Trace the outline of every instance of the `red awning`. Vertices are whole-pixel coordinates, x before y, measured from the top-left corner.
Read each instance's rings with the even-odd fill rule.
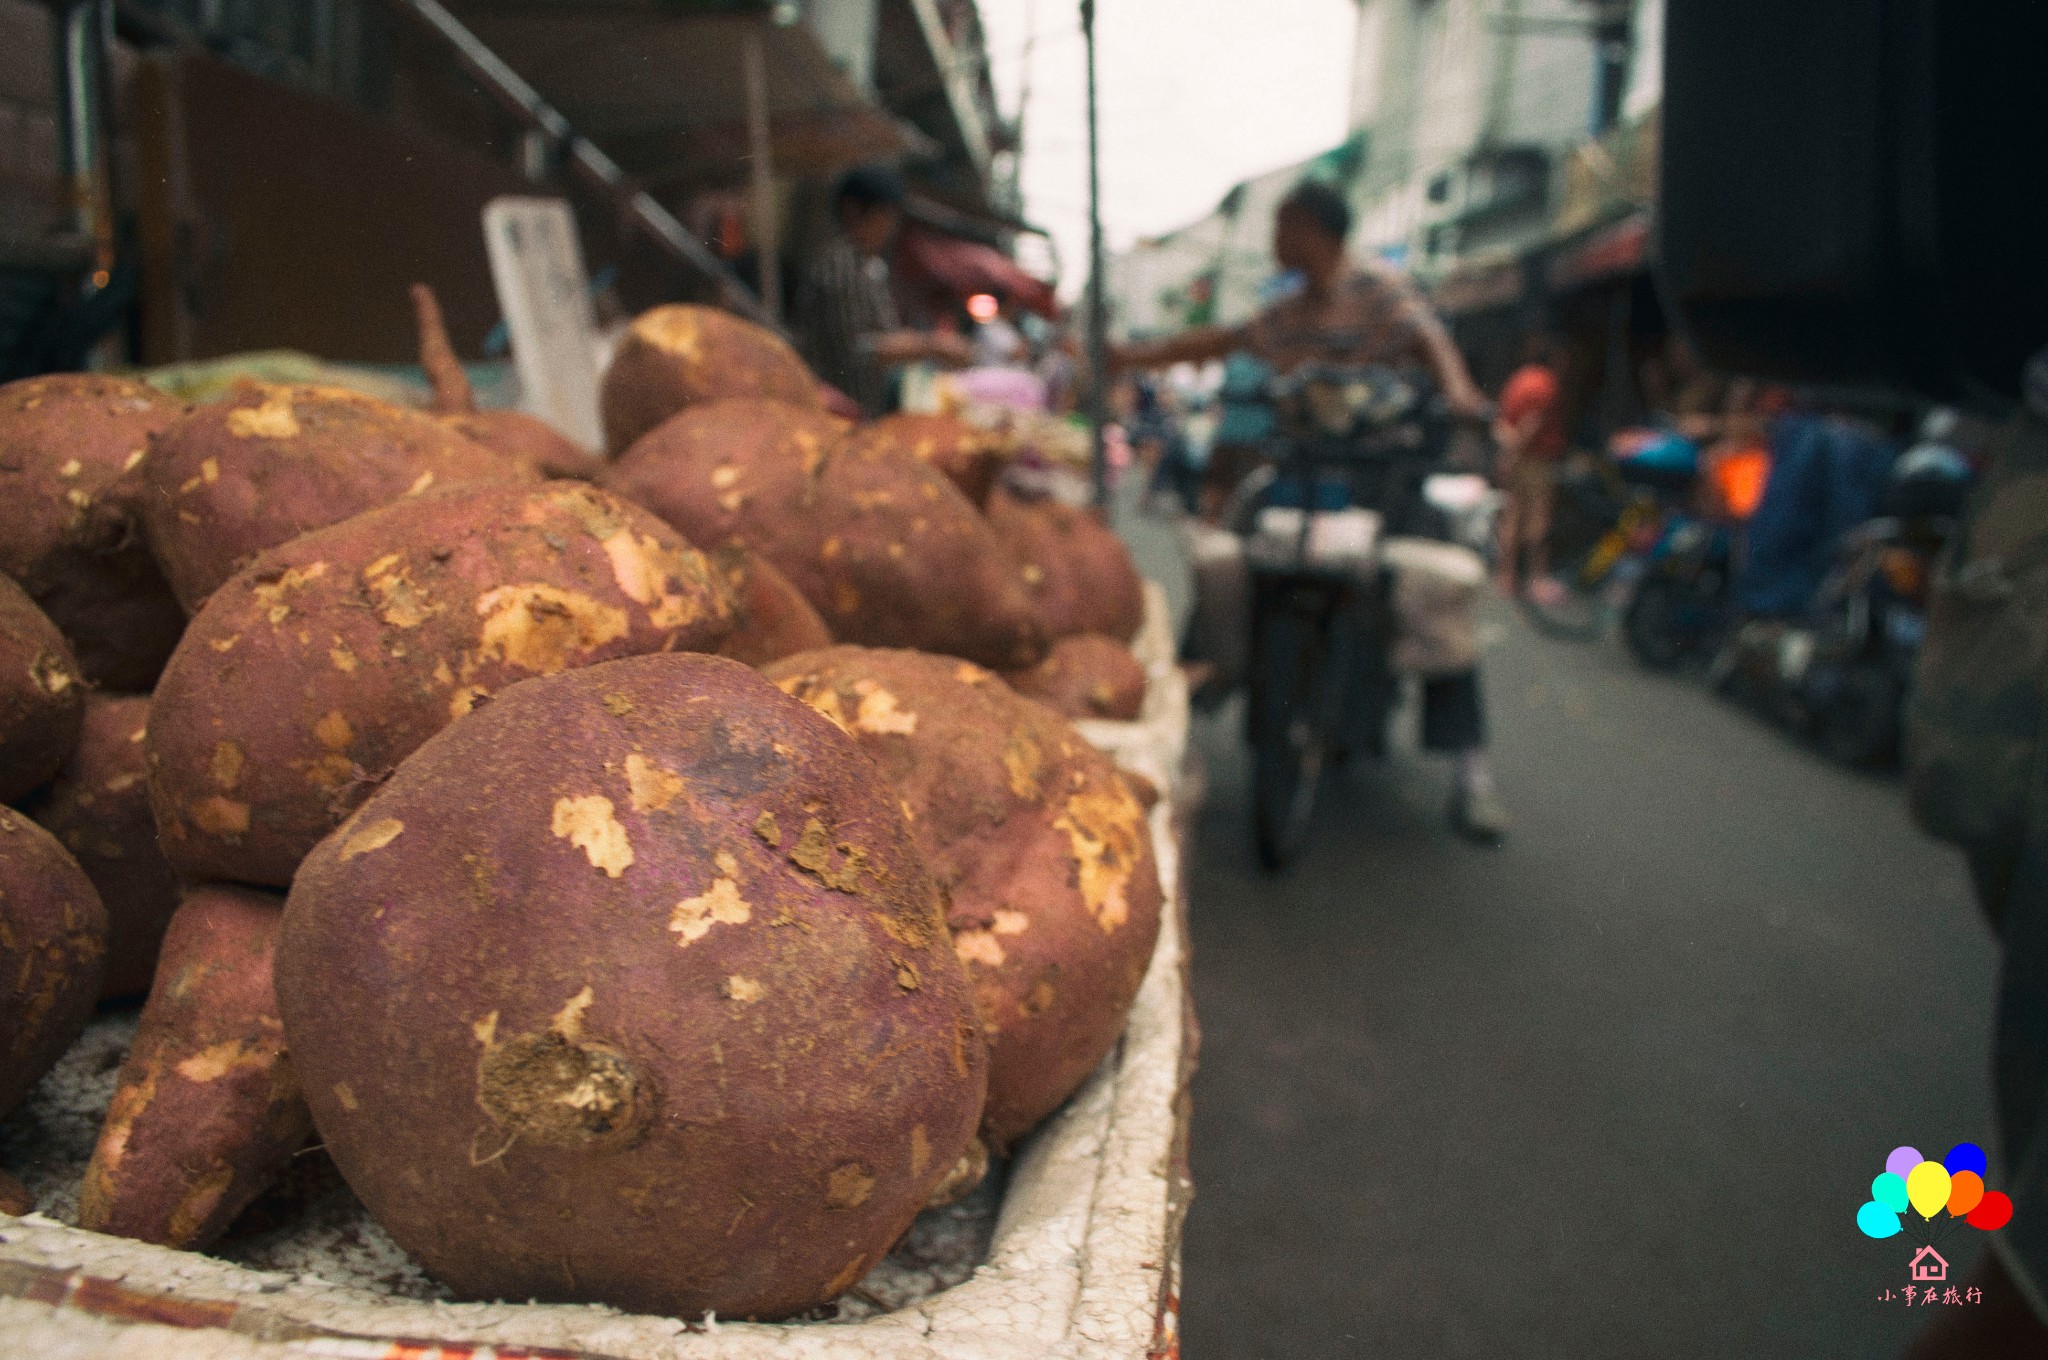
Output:
[[[1056,320],[1060,311],[1051,286],[1027,273],[1013,261],[988,245],[939,233],[913,223],[905,227],[896,246],[896,264],[908,283],[932,285],[961,301],[978,293],[992,293],[1012,304]]]
[[[1619,222],[1595,232],[1584,240],[1553,257],[1548,266],[1548,280],[1552,292],[1563,292],[1598,279],[1635,272],[1645,267],[1649,245],[1649,215],[1639,212]]]

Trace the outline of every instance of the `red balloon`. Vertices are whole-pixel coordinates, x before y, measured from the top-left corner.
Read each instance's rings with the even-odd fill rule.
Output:
[[[2013,1205],[2008,1195],[2004,1192],[1990,1191],[1985,1193],[1978,1206],[1967,1215],[1966,1222],[1972,1226],[1985,1231],[1994,1231],[2006,1225],[2012,1217]]]

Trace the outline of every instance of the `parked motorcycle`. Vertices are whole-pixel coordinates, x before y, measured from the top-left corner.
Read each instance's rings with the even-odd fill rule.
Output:
[[[1716,663],[1711,678],[1719,689],[1753,702],[1796,731],[1811,736],[1828,756],[1859,768],[1887,765],[1898,758],[1902,714],[1927,626],[1927,592],[1937,558],[1954,531],[1972,475],[1967,462],[1946,446],[1924,443],[1900,458],[1883,497],[1883,514],[1855,528],[1838,542],[1830,569],[1804,617],[1795,621],[1757,620],[1741,625]]]

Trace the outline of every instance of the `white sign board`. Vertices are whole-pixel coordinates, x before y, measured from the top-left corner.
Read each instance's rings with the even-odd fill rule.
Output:
[[[576,226],[568,205],[560,199],[509,197],[494,198],[483,209],[483,225],[495,289],[508,330],[522,395],[522,407],[595,451],[605,447],[599,409],[593,314]]]

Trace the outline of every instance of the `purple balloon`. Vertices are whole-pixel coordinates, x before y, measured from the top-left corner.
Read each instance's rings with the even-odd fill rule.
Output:
[[[1889,1155],[1885,1164],[1886,1171],[1899,1177],[1904,1180],[1915,1167],[1925,1160],[1917,1149],[1909,1146],[1901,1146],[1894,1149]]]

